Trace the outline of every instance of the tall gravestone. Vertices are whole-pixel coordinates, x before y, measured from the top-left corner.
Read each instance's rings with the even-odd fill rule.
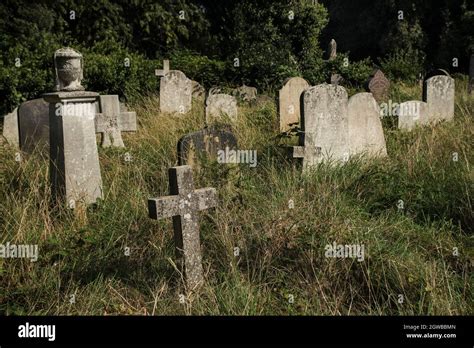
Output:
[[[206,121],[210,122],[215,119],[220,119],[227,116],[229,118],[233,121],[237,120],[238,112],[237,101],[235,97],[230,95],[220,93],[218,94],[213,94],[209,95],[206,101]]]
[[[370,157],[382,157],[387,155],[386,144],[380,116],[380,109],[375,99],[371,93],[359,93],[352,96],[348,102],[348,133],[349,149],[351,155],[364,154]]]
[[[439,75],[428,78],[424,83],[423,94],[423,99],[428,105],[428,111],[430,122],[449,121],[453,119],[454,115],[455,93],[455,84],[454,79],[449,76]]]
[[[12,112],[4,116],[3,131],[3,136],[11,146],[18,148],[20,143],[19,137],[18,116],[18,108],[15,108]]]
[[[54,61],[56,80],[56,92],[48,93],[43,96],[49,104],[50,146],[50,175],[53,198],[62,203],[66,202],[71,209],[96,202],[97,198],[102,198],[102,184],[95,130],[95,104],[98,98],[98,93],[85,91],[81,84],[83,76],[83,59],[81,54],[70,48],[62,48],[55,52]]]
[[[297,125],[300,123],[301,115],[301,98],[304,91],[310,87],[309,83],[304,79],[300,77],[293,77],[286,80],[283,86],[279,91],[279,105],[280,127],[280,132],[287,132],[293,125]]]
[[[163,113],[167,113],[184,114],[189,112],[192,106],[193,84],[191,80],[182,72],[178,70],[169,70],[169,61],[165,60],[163,64],[164,65],[163,69],[155,71],[155,75],[160,76],[160,111]]]
[[[184,272],[188,289],[193,290],[202,285],[204,277],[203,272],[199,230],[199,211],[209,209],[217,206],[217,194],[215,188],[210,188],[194,189],[193,176],[192,168],[186,165],[170,168],[169,172],[170,196],[148,199],[148,205],[149,217],[154,220],[173,217],[174,237],[177,257],[182,268],[184,268]]]
[[[348,121],[347,110],[348,96],[346,91],[343,87],[334,85],[323,84],[309,88],[304,92],[303,101],[304,110],[302,116],[303,134],[300,138],[300,146],[293,147],[293,158],[303,158],[303,171],[324,161],[328,161],[336,162],[347,161],[349,157],[348,128]]]

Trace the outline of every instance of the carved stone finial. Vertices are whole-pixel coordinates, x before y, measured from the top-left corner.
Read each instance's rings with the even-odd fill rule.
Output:
[[[333,60],[336,58],[337,54],[337,44],[335,40],[333,39],[332,39],[329,44],[328,47],[328,58],[329,60]]]
[[[78,52],[68,47],[66,48],[62,48],[56,51],[54,55],[54,61],[56,81],[56,91],[83,91],[84,87],[80,84],[83,77],[83,56]]]

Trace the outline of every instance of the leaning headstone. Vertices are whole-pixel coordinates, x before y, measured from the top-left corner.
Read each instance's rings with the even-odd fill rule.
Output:
[[[429,125],[430,121],[428,113],[428,104],[422,101],[407,101],[399,105],[398,112],[398,128],[410,131],[417,126]]]
[[[102,137],[102,147],[124,147],[123,138],[122,140],[121,132],[131,132],[137,130],[136,113],[123,110],[121,111],[118,95],[101,95],[99,104],[100,108],[100,112],[95,115],[95,125],[96,133],[101,133]]]
[[[165,60],[163,64],[163,69],[157,70],[155,71],[155,75],[161,77],[160,82],[160,111],[163,113],[175,113],[184,114],[190,112],[192,105],[192,97],[193,89],[192,80],[188,79],[184,73],[178,70],[169,70],[169,61]]]
[[[248,102],[252,102],[256,101],[257,97],[257,89],[254,87],[246,86],[244,83],[243,85],[237,88],[232,91],[232,95],[238,98],[243,101]]]
[[[232,120],[236,120],[238,115],[237,101],[235,97],[225,94],[213,94],[209,95],[206,101],[206,121],[210,122],[215,119],[219,119],[226,116]]]
[[[39,146],[48,146],[49,140],[49,105],[43,98],[39,98],[22,103],[18,109],[19,134],[20,136],[20,149],[27,153],[31,153]]]
[[[369,80],[367,84],[367,91],[371,92],[378,103],[379,103],[388,99],[390,86],[390,82],[385,76],[382,71],[378,69],[372,76]]]
[[[191,166],[182,166],[169,168],[170,196],[148,199],[148,205],[149,217],[155,220],[172,217],[173,219],[175,247],[177,258],[181,260],[181,267],[184,267],[184,273],[188,290],[193,290],[202,285],[204,277],[203,272],[199,225],[199,211],[209,209],[217,206],[217,194],[215,188],[194,189],[193,176]]]
[[[95,129],[95,104],[98,98],[98,93],[85,91],[81,84],[83,76],[83,59],[81,54],[70,48],[63,48],[56,51],[54,55],[54,61],[56,80],[56,92],[48,93],[43,96],[49,104],[50,144],[50,176],[53,198],[60,203],[66,202],[70,208],[82,207],[88,204],[96,202],[97,198],[102,198],[102,185]]]
[[[280,132],[286,132],[294,125],[299,125],[301,115],[300,108],[302,95],[305,90],[310,87],[309,83],[304,79],[300,77],[293,77],[286,80],[283,86],[279,91],[279,105],[280,127]]]
[[[370,157],[382,157],[387,155],[386,144],[380,116],[380,109],[376,101],[371,93],[359,93],[352,96],[348,102],[348,136],[350,155],[365,154]]]
[[[303,112],[302,117],[303,133],[300,137],[300,146],[293,147],[293,158],[303,158],[303,171],[324,161],[330,161],[334,163],[349,160],[348,121],[347,112],[348,96],[346,91],[343,87],[326,84],[322,84],[310,88],[304,92],[303,101]]]
[[[454,79],[448,76],[444,76],[438,75],[439,76],[434,76],[427,79],[424,84],[423,95],[423,99],[428,105],[428,113],[430,122],[436,122],[444,120],[449,121],[453,119],[454,115],[455,93],[455,84]]]
[[[219,150],[225,151],[226,148],[235,150],[237,147],[237,140],[234,134],[230,130],[226,130],[211,128],[206,128],[183,136],[178,143],[178,160],[179,165],[190,165],[195,168],[199,166],[200,159],[217,160]]]
[[[468,91],[470,95],[474,89],[474,52],[472,55],[471,53],[470,61],[469,78],[469,89]]]
[[[18,148],[20,143],[19,138],[18,114],[18,108],[15,108],[12,112],[4,116],[3,131],[3,136],[11,146]]]

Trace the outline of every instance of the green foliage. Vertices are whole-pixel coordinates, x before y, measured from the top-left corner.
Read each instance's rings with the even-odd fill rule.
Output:
[[[214,59],[186,50],[178,50],[171,53],[170,57],[172,66],[171,69],[178,69],[186,72],[186,76],[198,82],[207,88],[214,86],[222,85],[223,81],[227,81],[229,78],[229,74],[230,64],[225,62]]]
[[[146,59],[143,55],[130,52],[117,44],[112,42],[102,42],[89,49],[84,48],[82,51],[85,61],[85,74],[84,84],[89,90],[93,90],[105,94],[117,94],[124,97],[127,100],[132,101],[143,95],[156,91],[158,87],[159,78],[154,73],[160,62]]]

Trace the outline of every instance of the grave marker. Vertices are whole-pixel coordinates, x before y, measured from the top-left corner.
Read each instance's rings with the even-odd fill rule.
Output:
[[[162,69],[155,70],[155,75],[161,77],[160,82],[160,111],[163,113],[174,113],[183,114],[187,113],[191,110],[192,104],[193,85],[192,80],[188,79],[184,73],[178,70],[169,70],[169,60],[164,60]]]
[[[390,86],[390,82],[385,76],[382,71],[378,69],[369,80],[367,84],[367,91],[371,92],[378,103],[379,103],[388,99]]]
[[[4,116],[3,131],[3,136],[11,146],[18,148],[20,143],[19,138],[18,115],[18,108],[15,108],[12,112]]]
[[[199,211],[209,209],[217,206],[217,194],[215,188],[205,188],[194,190],[193,177],[191,166],[182,166],[169,168],[170,196],[148,199],[149,218],[157,220],[173,216],[174,235],[177,257],[183,261],[182,265],[185,271],[186,283],[189,289],[194,289],[203,283],[203,272],[199,230]]]
[[[322,84],[310,88],[304,92],[303,101],[304,106],[302,116],[303,135],[300,138],[300,146],[293,147],[293,158],[303,158],[303,171],[326,160],[330,160],[335,162],[346,161],[349,156],[347,104],[348,102],[348,96],[346,90],[340,86],[326,84]]]
[[[58,201],[67,203],[70,208],[74,208],[96,202],[97,198],[102,198],[102,185],[95,131],[95,103],[99,97],[98,93],[85,91],[81,84],[81,80],[83,76],[83,59],[81,54],[70,48],[63,48],[56,51],[54,57],[57,92],[48,93],[43,96],[49,104],[50,142],[50,176],[53,198]]]
[[[37,146],[49,146],[49,105],[43,98],[39,98],[22,103],[18,109],[18,119],[20,143],[20,149],[27,153],[32,153]]]
[[[454,79],[449,76],[439,75],[428,78],[424,83],[423,94],[423,101],[428,104],[428,113],[430,122],[436,122],[444,120],[449,121],[453,119],[454,115],[455,93],[455,84]]]
[[[101,95],[99,104],[100,108],[100,113],[97,113],[95,117],[95,125],[96,133],[101,133],[102,137],[102,147],[107,147],[111,146],[116,147],[124,147],[123,138],[122,140],[121,132],[131,132],[137,130],[136,113],[127,111],[120,111],[120,104],[118,95]]]
[[[206,128],[183,136],[178,143],[178,157],[179,165],[190,165],[196,169],[199,165],[199,161],[201,157],[204,157],[211,160],[216,160],[218,155],[218,150],[223,150],[227,147],[230,149],[237,149],[237,140],[234,134],[230,130],[226,130],[211,128]]]
[[[304,79],[300,77],[293,77],[286,80],[283,86],[279,91],[279,104],[280,126],[280,132],[287,132],[292,126],[294,124],[298,125],[300,123],[301,115],[301,98],[304,91],[310,87],[309,83]]]
[[[348,102],[348,136],[350,155],[355,155],[364,153],[370,157],[382,157],[387,155],[386,144],[380,116],[380,109],[375,99],[371,93],[359,93],[352,96]]]
[[[238,113],[237,102],[236,98],[230,95],[220,93],[218,94],[213,94],[209,95],[206,101],[206,121],[209,122],[215,119],[220,119],[224,116],[228,117],[234,121],[237,119]]]

